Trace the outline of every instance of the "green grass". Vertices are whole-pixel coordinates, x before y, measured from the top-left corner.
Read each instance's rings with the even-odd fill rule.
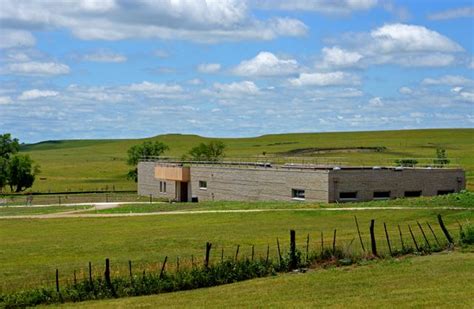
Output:
[[[94,213],[102,213],[106,214],[121,213],[143,213],[158,212],[181,211],[218,210],[262,209],[312,209],[342,207],[415,207],[456,207],[465,208],[474,207],[474,192],[467,191],[457,194],[452,194],[440,196],[415,198],[405,198],[382,201],[376,201],[353,203],[336,204],[320,203],[296,202],[250,202],[226,201],[203,202],[197,203],[164,203],[142,204],[128,204],[115,208],[94,211]]]
[[[38,215],[56,213],[71,211],[82,209],[86,210],[92,206],[79,206],[73,207],[59,206],[37,207],[16,207],[0,206],[0,216],[15,216],[34,215]]]
[[[311,235],[311,247],[319,248],[320,231],[324,232],[326,246],[330,245],[333,230],[337,229],[337,241],[346,244],[356,237],[354,214],[358,216],[364,239],[368,242],[368,230],[370,219],[375,219],[380,252],[387,251],[384,238],[382,222],[386,222],[390,233],[394,239],[394,247],[399,246],[397,224],[401,224],[405,234],[405,241],[409,242],[407,224],[416,225],[416,221],[433,223],[439,238],[441,234],[436,222],[436,214],[441,213],[453,235],[457,235],[457,222],[473,221],[474,213],[470,210],[445,210],[439,211],[406,209],[408,210],[376,210],[328,212],[290,212],[198,214],[136,217],[45,219],[17,219],[0,221],[0,290],[8,291],[45,284],[52,286],[56,267],[60,270],[61,282],[72,279],[73,270],[77,270],[80,277],[84,276],[89,260],[95,267],[95,274],[99,276],[103,275],[103,264],[106,257],[111,259],[113,274],[126,272],[128,260],[133,260],[137,272],[145,268],[149,271],[157,271],[163,258],[168,255],[171,268],[177,256],[181,257],[183,264],[189,263],[191,255],[195,255],[196,260],[201,261],[206,240],[213,243],[212,259],[219,259],[222,246],[225,250],[225,255],[232,256],[237,245],[241,245],[240,256],[249,256],[251,246],[255,244],[256,254],[265,254],[267,245],[271,244],[271,255],[276,256],[275,240],[278,236],[282,242],[283,249],[287,250],[288,230],[296,228],[298,245],[301,249],[305,243],[307,232]],[[351,249],[360,250],[358,242],[354,240]],[[420,232],[415,230],[419,242],[422,242]],[[433,238],[428,235],[433,243]]]
[[[330,157],[344,164],[357,165],[383,165],[392,164],[394,159],[411,157],[433,159],[436,147],[444,147],[453,163],[460,164],[467,172],[469,189],[474,189],[474,157],[471,152],[474,147],[474,129],[435,129],[431,130],[320,133],[281,134],[267,135],[251,138],[228,138],[222,139],[227,146],[226,155],[230,157],[250,157],[261,156],[263,152],[271,156],[294,149],[314,147],[324,148],[359,147],[387,147],[384,152],[348,152],[344,150],[317,155],[313,158]],[[127,180],[125,176],[129,168],[125,163],[127,150],[132,146],[147,140],[159,140],[170,146],[170,151],[164,155],[181,156],[199,143],[208,141],[213,139],[192,135],[168,134],[147,139],[125,140],[83,140],[55,141],[23,146],[21,151],[29,154],[41,167],[42,171],[34,185],[33,190],[42,192],[91,190],[109,189],[122,190],[136,190],[136,184]]]
[[[188,308],[203,307],[264,307],[293,308],[319,307],[350,308],[435,307],[474,308],[474,297],[472,286],[474,263],[474,252],[444,252],[428,256],[414,257],[379,262],[366,265],[318,270],[303,274],[287,274],[269,278],[263,278],[217,287],[158,295],[72,304],[67,304],[62,307],[113,308],[126,308],[137,307],[144,308],[167,307]]]

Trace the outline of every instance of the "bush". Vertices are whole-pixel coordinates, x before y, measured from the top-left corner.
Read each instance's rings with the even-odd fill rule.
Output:
[[[460,243],[462,244],[469,245],[474,244],[474,224],[468,223],[460,229]]]

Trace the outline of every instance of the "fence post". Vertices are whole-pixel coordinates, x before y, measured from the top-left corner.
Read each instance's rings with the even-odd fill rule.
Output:
[[[410,226],[411,225],[408,225],[409,231],[411,235],[413,241],[415,245],[417,251],[420,252],[420,250],[418,246],[417,242]]]
[[[385,233],[388,246],[390,255],[393,256],[392,249],[391,250],[391,245],[388,232],[387,229],[385,221],[383,224],[384,226]]]
[[[60,292],[59,283],[59,272],[57,268],[56,271],[55,275],[56,287],[56,292],[58,293]]]
[[[92,265],[90,261],[88,265],[89,267],[89,282],[91,286],[93,285],[92,272]]]
[[[73,277],[74,281],[74,285],[77,285],[77,282],[76,271],[75,268],[73,274],[75,275]]]
[[[296,247],[296,235],[295,230],[290,230],[290,270],[296,269],[297,267]]]
[[[133,282],[133,278],[132,267],[132,261],[130,260],[128,261],[129,267],[129,274],[131,282]]]
[[[402,233],[400,226],[399,224],[398,226],[399,234],[402,247],[402,250],[405,251],[405,247]]]
[[[149,197],[150,204],[151,204],[153,199],[152,194],[150,194]]]
[[[431,246],[427,238],[421,225],[417,220],[417,224],[422,233],[422,234],[427,246],[428,246],[429,249],[431,249]]]
[[[333,241],[332,250],[334,256],[336,252],[336,234],[337,230],[335,228],[333,236]]]
[[[436,242],[439,248],[441,248],[441,245],[434,231],[431,226],[427,221],[426,223],[435,239]]]
[[[282,259],[279,240],[277,237],[277,246],[279,261],[279,265],[281,265]]]
[[[453,245],[454,243],[453,238],[452,238],[444,224],[444,223],[440,214],[438,214],[438,221],[440,226],[448,241],[449,245]]]
[[[104,275],[106,283],[109,288],[112,292],[112,293],[115,297],[115,292],[113,287],[112,284],[110,276],[110,262],[109,258],[106,258],[105,263],[105,270]]]
[[[236,250],[235,256],[235,260],[233,261],[237,262],[238,258],[238,256],[240,245],[237,245]]]
[[[251,261],[255,260],[254,259],[254,245],[252,245],[251,257]]]
[[[224,246],[222,246],[221,251],[221,263],[223,263],[224,259]]]
[[[358,221],[356,216],[354,216],[357,229],[360,242],[363,252],[365,253],[365,248],[361,235],[359,226]]]
[[[373,218],[371,221],[370,227],[371,245],[372,253],[374,256],[378,256],[377,253],[376,243],[374,229],[375,221]]]
[[[270,246],[268,243],[267,245],[266,260],[266,264],[268,264],[269,260],[269,250]]]
[[[321,257],[322,257],[324,249],[324,240],[323,233],[321,230],[321,254],[320,252]]]
[[[180,268],[180,263],[179,256],[177,256],[177,260],[176,263],[177,263],[176,266],[177,264],[176,272],[179,272]]]
[[[205,259],[205,263],[204,263],[206,268],[208,268],[209,264],[209,258],[210,252],[212,245],[210,242],[206,242],[206,248]]]
[[[159,277],[161,279],[163,277],[166,265],[166,263],[168,258],[169,257],[165,256],[164,262],[163,262]]]
[[[309,258],[309,246],[310,236],[308,232],[307,236],[306,245],[306,263],[308,262]]]

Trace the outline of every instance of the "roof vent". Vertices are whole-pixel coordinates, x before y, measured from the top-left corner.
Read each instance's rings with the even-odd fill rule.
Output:
[[[337,166],[333,167],[333,170],[341,170],[341,168]]]
[[[372,169],[376,170],[380,170],[382,168],[379,166],[373,166]]]

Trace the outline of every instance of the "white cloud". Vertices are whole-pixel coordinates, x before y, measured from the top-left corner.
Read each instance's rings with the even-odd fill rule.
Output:
[[[443,52],[456,52],[464,50],[461,46],[453,41],[437,32],[422,26],[403,24],[387,24],[370,32],[370,34],[375,43],[376,51],[380,53],[405,52],[424,52],[428,51]]]
[[[179,85],[174,85],[158,83],[154,83],[146,81],[141,82],[143,83],[134,83],[130,85],[124,87],[124,89],[131,91],[148,93],[152,94],[153,93],[167,93],[165,94],[179,93],[183,91],[182,87]]]
[[[29,62],[13,63],[6,65],[6,73],[20,75],[46,76],[49,75],[61,75],[70,73],[70,68],[64,64],[53,62],[41,62],[31,61]]]
[[[107,51],[102,50],[95,53],[87,54],[83,56],[84,61],[101,62],[111,62],[118,63],[127,61],[127,57],[123,55]]]
[[[474,84],[474,80],[461,76],[457,75],[446,75],[438,78],[425,78],[422,82],[423,85],[444,85],[455,86],[472,85]]]
[[[335,72],[321,73],[301,73],[298,78],[289,79],[290,84],[294,86],[325,86],[348,85],[355,85],[361,83],[358,77],[349,73],[338,71]]]
[[[202,73],[208,73],[206,74],[214,73],[218,72],[221,68],[221,65],[217,63],[209,63],[205,64],[202,64],[198,65],[197,70]]]
[[[383,107],[384,105],[384,104],[381,97],[374,97],[369,100],[369,106],[372,107]]]
[[[222,83],[214,83],[212,90],[204,90],[203,93],[223,98],[232,98],[246,96],[254,96],[260,94],[260,90],[254,82],[250,81],[240,81],[242,82]]]
[[[11,24],[18,28],[27,29],[69,29],[76,37],[87,40],[117,40],[137,38],[181,39],[202,42],[207,42],[249,40],[266,40],[273,39],[279,36],[300,36],[306,34],[308,28],[299,20],[287,18],[281,18],[259,19],[249,13],[246,1],[232,0],[215,1],[203,0],[147,1],[82,1],[72,8],[69,2],[55,2],[49,6],[42,2],[25,2],[13,0],[3,0],[0,15],[0,22]]]
[[[462,18],[470,18],[474,17],[474,7],[472,6],[467,6],[469,7],[464,7],[446,10],[428,15],[428,18],[432,20],[444,20]]]
[[[276,76],[289,75],[297,72],[299,66],[297,61],[293,59],[282,59],[269,52],[262,51],[255,57],[251,59],[242,61],[239,65],[235,67],[232,71],[234,74],[242,76]]]
[[[34,37],[30,32],[22,30],[0,29],[0,48],[8,48],[23,47],[36,45],[35,44],[36,41]]]
[[[322,49],[323,61],[323,66],[334,67],[332,66],[339,67],[350,67],[356,65],[363,57],[359,52],[355,51],[351,51],[345,50],[335,46],[336,47],[328,48],[326,47]]]
[[[261,0],[255,2],[255,6],[260,9],[283,10],[312,11],[327,14],[334,14],[338,15],[343,14],[348,14],[355,11],[369,10],[377,5],[378,1],[376,0],[341,0],[337,1],[333,0],[294,0],[290,1],[282,0]]]
[[[4,105],[9,104],[13,102],[10,96],[0,96],[0,105]]]
[[[59,93],[57,91],[47,90],[31,89],[23,92],[21,94],[18,98],[20,100],[33,100],[41,98],[52,97],[57,96]]]
[[[411,88],[404,86],[405,87],[401,87],[399,90],[399,93],[406,95],[409,95],[413,93],[413,90]]]

